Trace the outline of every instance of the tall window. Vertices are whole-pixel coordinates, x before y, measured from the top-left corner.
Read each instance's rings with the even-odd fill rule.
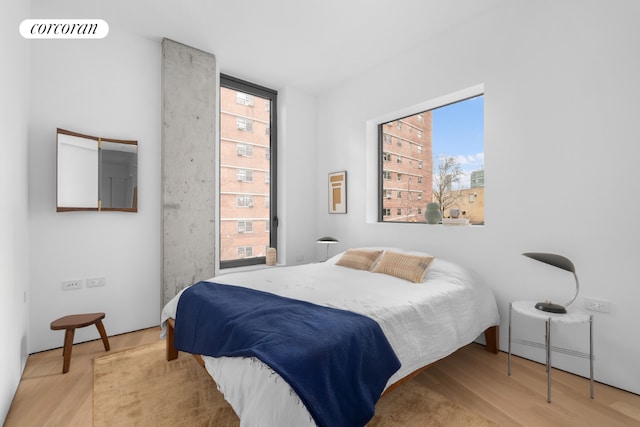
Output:
[[[224,268],[265,263],[267,247],[277,247],[276,184],[276,92],[226,75],[221,75],[220,104],[220,267]],[[256,171],[265,175],[265,179],[253,179]],[[253,227],[254,222],[266,223],[265,227]]]
[[[478,95],[409,116],[395,119],[379,125],[379,221],[390,222],[426,222],[421,214],[426,203],[438,202],[444,218],[449,218],[451,209],[460,213],[458,217],[476,225],[484,224],[484,95]],[[389,198],[391,191],[396,192],[399,197]],[[398,159],[390,163],[391,156]],[[392,140],[399,143],[389,145]],[[410,178],[403,180],[403,174]]]

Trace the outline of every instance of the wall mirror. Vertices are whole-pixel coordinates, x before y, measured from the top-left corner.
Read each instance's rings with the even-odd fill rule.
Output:
[[[137,212],[138,187],[137,182],[137,141],[104,138],[81,134],[62,129],[57,129],[57,212],[85,210]]]

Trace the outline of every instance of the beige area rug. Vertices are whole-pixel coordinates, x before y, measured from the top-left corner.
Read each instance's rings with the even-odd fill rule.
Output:
[[[226,402],[213,381],[193,357],[183,354],[176,360],[169,362],[165,360],[164,340],[153,344],[103,356],[96,359],[94,365],[93,413],[94,427],[133,426],[209,426],[222,427],[239,425],[239,420],[230,405]],[[382,398],[376,406],[376,414],[368,425],[373,427],[402,426],[496,426],[496,424],[468,411],[445,397],[428,389],[416,381],[409,381]]]

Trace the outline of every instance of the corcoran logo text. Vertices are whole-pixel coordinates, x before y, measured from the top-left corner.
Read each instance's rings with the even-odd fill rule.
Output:
[[[24,38],[31,39],[100,39],[106,37],[109,31],[109,27],[106,21],[99,19],[25,19],[20,25],[20,33]]]

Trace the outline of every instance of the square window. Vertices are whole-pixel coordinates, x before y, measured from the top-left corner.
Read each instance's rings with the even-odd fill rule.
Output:
[[[251,106],[251,108],[254,104],[254,99],[252,95],[240,92],[236,92],[236,103],[242,105]]]
[[[254,206],[254,202],[253,195],[237,195],[237,206],[240,207],[252,207]]]
[[[238,143],[236,151],[238,156],[247,157],[253,157],[253,146],[251,145],[246,144],[242,144]]]
[[[253,171],[251,170],[242,169],[238,169],[236,173],[237,176],[237,180],[243,182],[253,182]]]
[[[237,117],[236,120],[236,128],[239,130],[248,132],[252,132],[253,130],[253,121],[250,119],[243,118]]]
[[[393,166],[394,180],[388,171],[384,171],[384,179],[379,181],[378,200],[380,216],[379,221],[400,221],[425,222],[421,215],[425,202],[437,202],[446,213],[450,207],[459,207],[474,226],[484,224],[484,205],[483,201],[484,187],[484,96],[481,85],[425,103],[433,108],[381,123],[378,128],[380,141],[389,142],[384,132],[397,127],[396,143],[398,147],[408,146],[411,150],[400,148],[395,150],[396,161]],[[396,211],[398,202],[389,199],[389,190],[393,190],[398,198],[403,198],[402,210],[407,218],[392,218],[385,209]],[[379,142],[380,167],[389,167],[389,147]],[[402,179],[405,173],[410,179]],[[459,133],[464,129],[464,137]]]

